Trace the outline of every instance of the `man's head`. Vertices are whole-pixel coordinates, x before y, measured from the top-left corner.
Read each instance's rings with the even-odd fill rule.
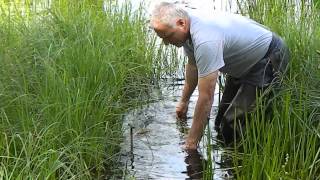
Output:
[[[187,12],[181,8],[177,7],[176,5],[172,3],[163,2],[157,5],[156,5],[152,13],[151,18],[150,24],[159,37],[163,39],[163,41],[166,45],[169,44],[176,45],[174,46],[180,47],[183,45],[188,38],[189,34],[190,24],[189,16]]]

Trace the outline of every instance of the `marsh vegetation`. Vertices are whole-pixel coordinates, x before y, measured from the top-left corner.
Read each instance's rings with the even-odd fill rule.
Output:
[[[147,101],[146,96],[154,80],[158,78],[159,60],[165,52],[155,48],[155,38],[149,35],[145,19],[140,10],[132,12],[129,5],[119,7],[115,1],[91,1],[87,0],[73,1],[64,0],[42,1],[30,0],[32,1],[1,1],[0,6],[0,129],[0,179],[88,179],[102,177],[106,174],[114,174],[113,170],[121,139],[122,115],[125,111]]]
[[[116,168],[122,134],[122,115],[128,110],[148,102],[152,98],[148,98],[151,89],[163,75],[161,72],[174,69],[178,65],[174,59],[177,55],[175,49],[168,49],[156,43],[156,38],[148,32],[148,25],[142,10],[132,11],[130,5],[118,6],[117,2],[101,0],[96,1],[84,0],[73,1],[63,0],[42,1],[38,0],[12,1],[6,0],[0,2],[0,173],[0,179],[82,179],[109,178],[121,178],[121,168]],[[228,151],[227,156],[232,159],[230,167],[237,179],[320,179],[320,52],[320,2],[315,0],[310,2],[281,0],[249,0],[244,3],[239,3],[241,12],[266,25],[283,37],[289,46],[291,53],[290,69],[274,96],[266,101],[258,101],[258,107],[248,123],[246,131],[241,142]],[[207,132],[208,159],[203,179],[212,179],[215,166],[210,154],[213,135]]]
[[[265,25],[283,37],[287,43],[291,52],[291,60],[289,70],[282,81],[282,87],[277,87],[273,94],[272,98],[257,101],[257,107],[254,113],[248,117],[246,132],[242,137],[242,140],[234,145],[226,156],[232,159],[231,165],[234,173],[234,177],[240,179],[320,179],[320,71],[319,67],[320,61],[320,54],[318,53],[320,45],[320,8],[320,1],[298,1],[276,0],[262,0],[252,1],[248,0],[239,7],[241,13],[248,15],[252,18]],[[211,171],[207,175],[208,179],[213,178]]]

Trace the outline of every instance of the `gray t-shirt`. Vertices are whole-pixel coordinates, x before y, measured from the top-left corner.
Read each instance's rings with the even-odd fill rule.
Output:
[[[190,15],[190,29],[191,39],[187,40],[183,47],[186,54],[194,59],[198,69],[198,73],[199,77],[203,77],[217,70],[235,77],[241,77],[266,54],[270,43],[272,39],[272,32],[262,25],[241,15],[224,13],[216,13],[212,18],[206,19],[197,17],[193,15]]]

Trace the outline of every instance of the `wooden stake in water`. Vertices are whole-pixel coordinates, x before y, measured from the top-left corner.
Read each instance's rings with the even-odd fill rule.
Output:
[[[221,79],[221,75],[219,75],[219,95],[218,104],[220,104],[221,98],[221,90],[222,84]]]
[[[130,151],[131,165],[132,170],[133,168],[134,157],[133,150],[133,127],[130,123],[129,127],[130,125]]]

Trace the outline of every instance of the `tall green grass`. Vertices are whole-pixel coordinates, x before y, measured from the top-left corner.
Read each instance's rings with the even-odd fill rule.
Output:
[[[291,52],[291,59],[289,71],[285,78],[281,88],[274,94],[273,98],[265,100],[257,100],[257,111],[252,114],[251,120],[247,122],[246,133],[243,137],[241,143],[241,149],[233,152],[233,156],[234,176],[238,179],[320,179],[320,68],[320,55],[316,53],[320,48],[320,13],[318,3],[315,1],[309,4],[304,1],[299,1],[301,5],[297,6],[296,1],[278,0],[262,0],[252,1],[248,0],[241,8],[242,12],[249,15],[250,17],[267,26],[272,30],[281,35],[287,43]],[[267,106],[266,101],[271,102],[271,112],[266,110]]]
[[[96,1],[85,0],[73,1],[63,0],[43,1],[29,0],[31,1],[0,1],[0,132],[0,179],[84,179],[101,178],[107,174],[114,174],[114,165],[121,140],[122,114],[129,108],[133,108],[146,99],[152,80],[159,77],[159,71],[164,56],[156,47],[155,38],[149,35],[144,16],[141,10],[133,12],[130,5],[120,6],[116,2],[100,0]]]

